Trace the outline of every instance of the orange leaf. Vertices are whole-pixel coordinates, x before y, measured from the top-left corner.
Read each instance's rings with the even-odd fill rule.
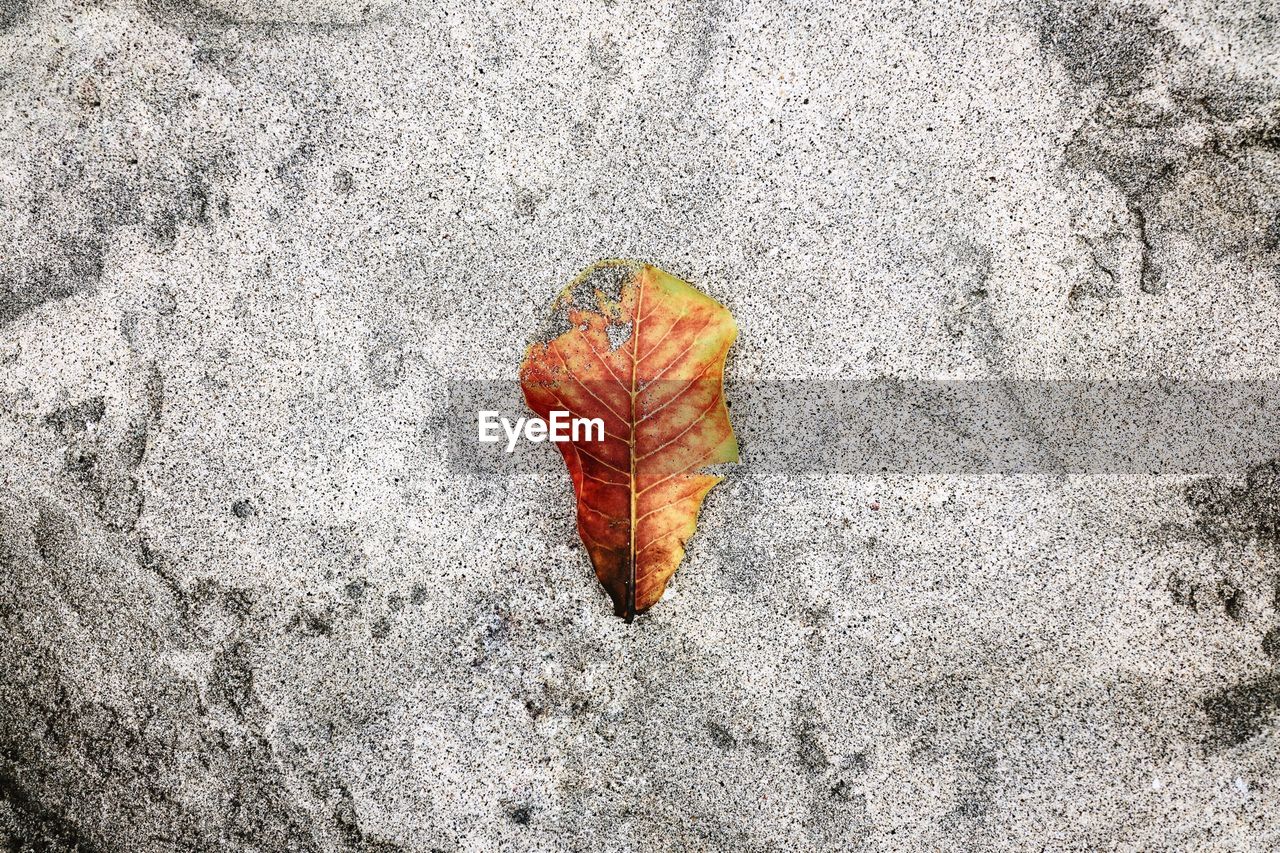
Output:
[[[737,445],[723,397],[723,361],[738,332],[728,309],[686,283],[652,266],[630,261],[604,260],[586,269],[553,302],[554,327],[528,350],[519,374],[527,405],[548,421],[553,411],[566,411],[574,418],[598,418],[604,423],[604,439],[592,441],[584,430],[575,440],[557,443],[571,476],[577,498],[578,528],[597,575],[614,602],[615,613],[629,621],[655,604],[684,556],[684,544],[693,533],[704,496],[722,477],[704,472],[708,465],[738,461]]]

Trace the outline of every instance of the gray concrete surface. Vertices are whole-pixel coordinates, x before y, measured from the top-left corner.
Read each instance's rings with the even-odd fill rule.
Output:
[[[713,494],[669,597],[631,627],[613,618],[575,537],[567,479],[552,452],[506,481],[459,475],[445,460],[449,381],[510,378],[558,286],[599,256],[642,257],[692,281],[731,308],[742,331],[727,368],[739,379],[1277,377],[1280,373],[1280,18],[1271,2],[638,3],[623,0],[415,5],[294,0],[0,0],[0,835],[12,851],[1265,850],[1280,849],[1280,475],[1265,459],[1208,476],[937,476],[760,470],[745,462]]]

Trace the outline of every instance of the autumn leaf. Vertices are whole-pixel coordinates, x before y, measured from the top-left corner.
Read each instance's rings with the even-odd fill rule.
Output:
[[[655,604],[682,560],[706,493],[723,478],[706,472],[708,465],[738,461],[738,450],[723,397],[723,361],[738,332],[728,309],[687,283],[655,267],[631,261],[608,260],[592,265],[567,286],[553,304],[553,326],[527,352],[519,375],[527,404],[544,420],[554,411],[567,411],[575,418],[600,418],[605,426],[604,440],[588,441],[585,430],[577,440],[557,443],[570,474],[577,499],[578,530],[599,579],[613,600],[615,613],[629,621]]]

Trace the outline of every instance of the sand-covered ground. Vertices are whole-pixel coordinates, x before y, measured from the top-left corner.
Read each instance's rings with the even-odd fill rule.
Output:
[[[547,446],[509,470],[472,470],[451,456],[459,385],[512,378],[559,287],[598,257],[640,257],[692,282],[731,309],[741,331],[727,365],[734,418],[767,423],[751,389],[930,380],[1280,380],[1280,15],[1271,0],[791,3],[598,0],[419,3],[318,0],[0,0],[0,838],[12,851],[586,851],[1280,850],[1280,467],[1270,455],[1223,457],[1218,470],[1074,469],[1070,454],[1013,419],[1011,429],[1054,461],[1029,472],[752,460],[751,449],[712,493],[667,598],[629,626],[614,616],[578,542],[567,474]],[[827,406],[776,421],[798,430],[850,415]]]

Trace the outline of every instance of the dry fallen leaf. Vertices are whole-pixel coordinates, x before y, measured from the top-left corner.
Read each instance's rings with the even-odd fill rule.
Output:
[[[558,442],[577,495],[578,529],[598,576],[614,603],[615,613],[629,621],[655,604],[684,556],[684,544],[693,533],[704,496],[722,477],[704,472],[708,465],[738,461],[737,445],[723,397],[724,359],[737,334],[729,310],[686,283],[652,266],[630,261],[609,260],[594,264],[570,283],[552,305],[556,325],[528,350],[519,375],[527,403],[544,420],[555,410],[570,412],[573,417],[603,419],[605,440]]]

